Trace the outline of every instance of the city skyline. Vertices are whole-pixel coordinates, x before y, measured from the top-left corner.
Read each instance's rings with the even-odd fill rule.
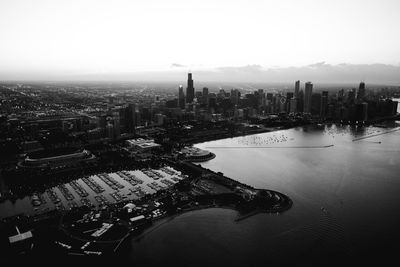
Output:
[[[208,90],[194,72],[187,74],[186,99],[183,85],[175,86],[174,92],[166,90],[163,83],[157,88],[134,89],[128,84],[71,83],[67,84],[16,82],[0,83],[0,216],[0,238],[6,257],[17,261],[41,262],[44,254],[57,255],[73,262],[115,259],[119,263],[139,262],[141,266],[179,266],[192,261],[204,266],[223,266],[232,259],[240,266],[264,266],[267,252],[271,263],[282,263],[282,258],[287,258],[283,266],[309,262],[324,262],[338,243],[334,237],[339,235],[354,243],[351,253],[341,247],[334,259],[335,264],[357,260],[371,250],[379,261],[397,254],[389,246],[380,251],[373,246],[386,241],[389,234],[396,241],[397,219],[392,213],[400,202],[393,198],[399,196],[396,184],[398,174],[399,100],[399,87],[375,86],[362,82],[347,89],[320,87],[314,89],[313,82],[296,81],[286,90],[247,90],[240,88]],[[320,236],[326,238],[327,247],[310,253]],[[179,226],[179,220],[195,215],[196,221]],[[178,227],[168,233],[168,240],[176,240],[166,244],[163,229]],[[306,245],[287,241],[286,236],[297,241],[299,237],[307,241]],[[386,217],[383,227],[369,219]],[[366,228],[378,231],[371,242],[371,236],[364,233]],[[343,222],[343,226],[330,223],[325,216]],[[251,231],[266,239],[258,243]],[[202,212],[214,212],[217,218],[209,217]],[[174,251],[182,251],[183,257],[172,256]],[[227,251],[223,248],[227,243],[235,245]],[[208,258],[202,252],[207,249],[211,252]],[[226,218],[223,214],[228,210],[233,213]],[[305,258],[295,257],[302,250]],[[213,243],[203,238],[212,235]],[[308,231],[295,231],[300,226]],[[310,219],[318,223],[310,226]],[[243,247],[250,247],[242,255]],[[348,234],[342,229],[353,229]],[[249,230],[242,230],[248,224]]]
[[[4,262],[13,262],[16,266],[39,265],[45,262],[101,266],[107,263],[137,266],[337,266],[347,265],[385,266],[397,261],[400,218],[395,211],[400,209],[400,104],[400,37],[398,33],[400,0],[78,0],[0,0],[0,244]]]

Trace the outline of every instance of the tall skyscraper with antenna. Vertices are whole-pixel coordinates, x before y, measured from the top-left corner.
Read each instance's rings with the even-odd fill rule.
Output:
[[[194,98],[194,82],[192,78],[192,73],[188,73],[187,87],[186,90],[186,102],[188,103],[192,103]]]

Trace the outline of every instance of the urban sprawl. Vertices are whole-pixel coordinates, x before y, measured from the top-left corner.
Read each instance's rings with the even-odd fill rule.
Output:
[[[202,167],[197,163],[211,160],[217,155],[192,145],[205,141],[290,128],[310,124],[337,123],[359,126],[374,124],[379,126],[382,121],[398,119],[396,98],[400,96],[398,87],[368,86],[362,81],[356,88],[314,88],[313,83],[296,81],[292,88],[274,89],[209,89],[195,90],[193,76],[188,73],[186,89],[178,85],[174,91],[147,87],[133,88],[128,83],[119,85],[86,83],[65,84],[59,83],[0,83],[0,194],[2,211],[1,218],[1,243],[12,255],[20,253],[27,255],[45,251],[59,255],[83,255],[95,257],[114,254],[127,237],[138,236],[149,227],[160,222],[163,218],[191,210],[212,207],[228,207],[238,211],[237,221],[261,212],[280,213],[290,208],[292,203],[289,197],[271,190],[254,188]]]

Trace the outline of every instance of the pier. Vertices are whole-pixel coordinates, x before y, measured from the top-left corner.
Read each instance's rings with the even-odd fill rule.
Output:
[[[381,133],[365,136],[353,139],[352,141],[354,142],[357,141],[370,138],[386,134],[398,131],[400,130],[400,128],[396,128],[392,130],[391,130]]]

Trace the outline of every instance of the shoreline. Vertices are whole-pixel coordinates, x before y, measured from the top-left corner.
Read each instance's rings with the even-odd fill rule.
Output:
[[[238,217],[233,220],[237,223],[260,213],[282,213],[290,209],[293,205],[292,200],[287,196],[279,192],[266,189],[257,189],[249,185],[225,176],[223,173],[205,168],[198,164],[190,162],[178,161],[162,159],[163,164],[169,165],[175,169],[187,174],[194,179],[187,179],[192,188],[196,189],[197,183],[196,179],[208,179],[212,176],[211,180],[216,181],[220,181],[222,185],[227,186],[232,189],[239,185],[244,191],[235,191],[235,194],[240,194],[245,191],[263,191],[272,193],[272,199],[264,205],[262,205],[263,209],[256,205],[243,205],[234,198],[230,201],[219,196],[211,195],[202,199],[207,201],[198,201],[202,204],[193,204],[199,199],[196,195],[192,193],[194,197],[189,197],[190,204],[179,202],[174,206],[174,210],[167,209],[167,205],[161,207],[162,215],[160,216],[156,215],[147,217],[147,213],[143,213],[148,221],[148,223],[142,225],[132,224],[127,219],[126,232],[104,243],[108,243],[107,247],[98,251],[103,251],[103,255],[112,255],[111,251],[119,252],[122,248],[127,240],[136,240],[142,238],[162,225],[167,222],[171,222],[174,218],[189,212],[215,208],[227,209],[234,210]],[[180,187],[176,187],[161,193],[169,197],[173,192],[181,192]],[[160,201],[158,197],[154,195],[144,200],[140,205],[155,201]],[[108,210],[113,212],[118,210],[118,206],[111,205]],[[88,238],[84,240],[95,242],[102,243],[100,240]],[[256,135],[261,133],[258,131],[246,135]],[[48,216],[54,218],[58,215],[54,213]],[[218,190],[212,189],[210,193],[214,190],[219,195]],[[312,129],[315,124],[309,124]],[[214,198],[219,203],[213,203]],[[280,131],[280,128],[276,128],[275,131]],[[120,208],[124,204],[120,202]],[[274,198],[275,194],[279,199]],[[267,130],[271,133],[271,128]],[[198,185],[202,186],[202,181]],[[303,128],[308,126],[299,126]],[[323,147],[332,147],[330,145]],[[199,173],[203,174],[201,178]],[[212,186],[213,182],[208,184]],[[175,207],[178,209],[175,213]],[[80,235],[71,238],[80,237]],[[149,209],[150,213],[153,208]],[[39,222],[42,219],[38,218]],[[330,122],[325,124],[331,124]]]
[[[261,191],[267,191],[272,192],[278,195],[283,201],[287,203],[284,207],[276,208],[273,207],[269,210],[256,209],[256,210],[249,212],[245,214],[240,214],[240,210],[233,206],[229,205],[220,205],[216,204],[204,205],[200,205],[187,209],[181,211],[174,214],[164,216],[153,221],[151,226],[144,230],[140,233],[135,236],[130,232],[125,236],[121,240],[114,251],[116,253],[119,247],[130,238],[130,241],[135,242],[156,230],[165,224],[170,222],[174,219],[182,215],[192,212],[209,209],[226,209],[235,211],[237,213],[237,217],[234,220],[234,222],[239,222],[256,215],[261,214],[280,214],[288,210],[292,207],[293,203],[291,199],[287,196],[279,192],[267,189],[255,189]]]
[[[212,136],[198,137],[193,137],[186,142],[194,146],[194,144],[220,140],[225,139],[238,137],[245,136],[260,134],[270,132],[274,132],[282,130],[287,130],[295,128],[300,127],[323,125],[334,124],[339,125],[362,126],[369,127],[374,126],[374,124],[378,122],[395,121],[400,119],[400,114],[396,114],[398,115],[388,117],[378,118],[366,121],[364,124],[360,125],[356,123],[345,123],[341,121],[337,120],[337,121],[333,120],[329,121],[312,121],[305,123],[297,125],[289,126],[272,126],[270,127],[262,126],[263,128],[249,130],[245,132],[229,133],[223,133],[216,135]]]
[[[242,136],[248,136],[260,134],[268,132],[274,132],[283,130],[287,130],[299,127],[316,126],[316,123],[303,124],[304,125],[287,128],[276,127],[272,127],[267,129],[259,129],[255,131],[233,135],[225,135],[212,138],[211,137],[207,138],[203,138],[199,139],[195,145],[204,143],[212,141],[216,141],[226,139],[234,138]],[[274,149],[275,148],[279,149],[290,148],[307,148],[311,149],[324,148],[332,147],[334,145],[326,145],[328,146],[314,147],[309,146],[305,147],[301,146],[301,147],[255,147],[254,148]],[[10,201],[13,203],[17,200],[23,200],[27,195],[23,197],[19,196],[13,200],[8,198],[3,198],[0,200],[0,204],[4,204],[4,202]],[[355,142],[364,139],[369,138],[375,136],[367,136],[363,137],[357,138],[351,141]],[[222,149],[232,149],[229,147],[211,147],[209,148]],[[335,122],[324,122],[319,124],[325,125],[335,124]],[[18,214],[24,214],[21,212],[14,215],[9,216],[1,218],[2,220],[11,217],[15,216]],[[393,129],[381,134],[389,133],[398,129]],[[250,149],[254,147],[237,147],[240,148]],[[201,163],[204,161],[191,161],[197,163]],[[367,127],[373,127],[373,125],[364,125]],[[216,157],[214,156],[206,161],[211,160]],[[91,173],[98,173],[94,169]],[[209,147],[205,147],[206,150]],[[105,169],[100,171],[106,171]],[[49,210],[50,213],[53,210]],[[232,148],[236,148],[236,147],[232,147]],[[89,173],[86,175],[90,175]],[[48,212],[46,211],[44,214]]]

